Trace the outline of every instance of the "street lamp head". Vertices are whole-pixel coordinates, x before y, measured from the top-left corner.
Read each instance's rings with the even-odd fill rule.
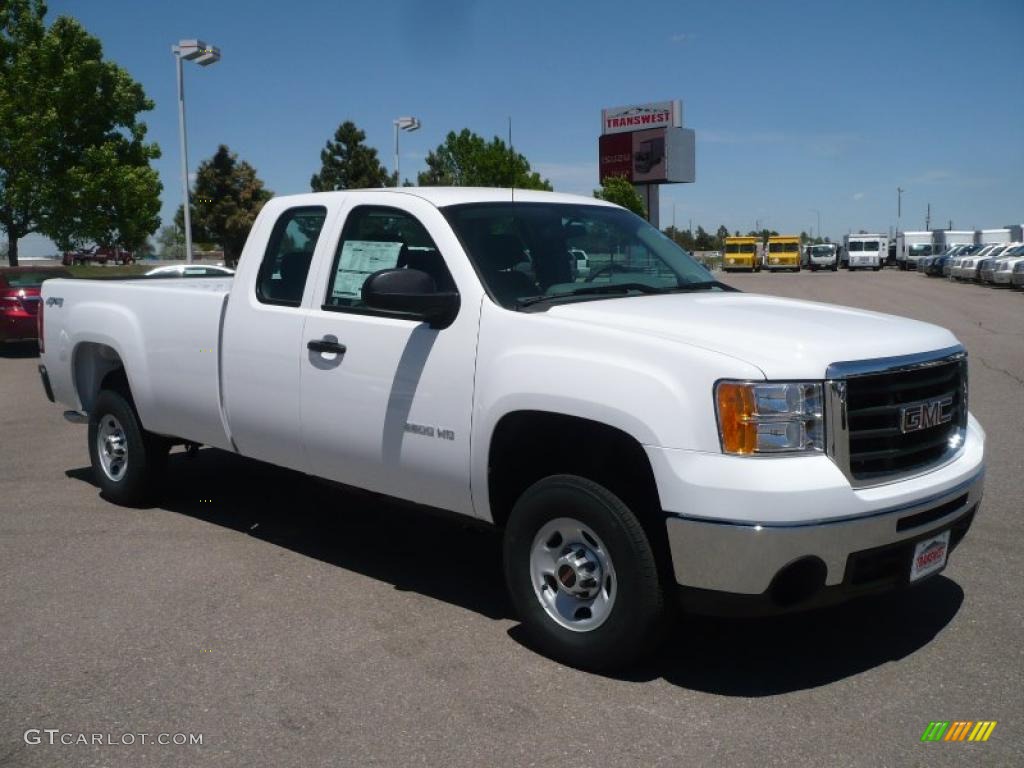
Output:
[[[219,48],[212,46],[210,46],[194,61],[201,66],[208,66],[220,60],[221,56]]]
[[[411,132],[419,129],[421,126],[419,119],[414,117],[407,116],[397,118],[394,123],[398,128],[404,131]]]
[[[178,45],[173,47],[174,52],[183,60],[195,61],[198,64],[205,67],[220,60],[221,56],[219,48],[207,44],[203,41],[195,39],[188,39],[179,41]]]

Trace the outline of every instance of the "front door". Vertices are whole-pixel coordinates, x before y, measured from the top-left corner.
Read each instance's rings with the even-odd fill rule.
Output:
[[[456,321],[444,330],[432,329],[427,323],[367,308],[361,298],[361,286],[369,275],[384,268],[416,268],[431,274],[439,290],[459,290],[444,252],[460,248],[437,209],[412,195],[381,195],[389,205],[358,205],[347,211],[332,259],[323,259],[325,269],[318,275],[317,294],[306,322],[302,341],[300,375],[303,440],[311,471],[328,479],[442,508],[472,514],[469,480],[470,441],[479,300],[467,301],[467,292],[460,291],[463,300]]]

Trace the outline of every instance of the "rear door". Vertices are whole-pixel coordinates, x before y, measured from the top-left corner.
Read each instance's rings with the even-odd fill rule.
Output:
[[[264,231],[252,233],[253,242],[267,242],[255,282],[240,276],[228,304],[221,345],[222,363],[222,395],[233,442],[241,454],[283,466],[308,471],[303,449],[300,421],[300,367],[305,309],[311,299],[310,267],[324,246],[320,237],[328,211],[325,206],[305,205],[284,209],[275,219],[260,221]],[[251,285],[243,291],[236,288],[241,285]]]
[[[472,515],[469,479],[470,434],[477,335],[482,292],[450,227],[435,206],[409,194],[381,193],[361,198],[373,204],[352,204],[338,223],[331,256],[317,261],[323,265],[299,349],[303,438],[311,472],[336,481]],[[362,284],[371,273],[386,268],[416,268],[431,274],[439,290],[457,290],[462,300],[455,323],[444,329],[432,329],[427,323],[366,307],[361,298]]]

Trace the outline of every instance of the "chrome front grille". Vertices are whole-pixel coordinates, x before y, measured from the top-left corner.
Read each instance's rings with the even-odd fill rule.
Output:
[[[928,354],[835,364],[829,368],[826,387],[828,394],[828,453],[855,487],[876,485],[922,473],[949,461],[962,447],[967,420],[967,360],[962,346]],[[915,429],[913,416],[922,409],[926,410],[941,423],[929,423]]]

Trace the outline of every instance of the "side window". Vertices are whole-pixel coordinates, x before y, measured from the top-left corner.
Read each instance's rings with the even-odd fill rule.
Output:
[[[300,305],[314,250],[326,217],[326,208],[317,206],[287,209],[275,223],[257,278],[256,289],[258,300],[263,303],[290,306]]]
[[[361,298],[363,285],[369,276],[380,270],[402,268],[416,269],[425,272],[433,278],[438,291],[455,291],[454,282],[437,247],[424,227],[414,216],[398,209],[363,205],[352,210],[345,224],[331,270],[324,309],[357,309],[365,306]]]

